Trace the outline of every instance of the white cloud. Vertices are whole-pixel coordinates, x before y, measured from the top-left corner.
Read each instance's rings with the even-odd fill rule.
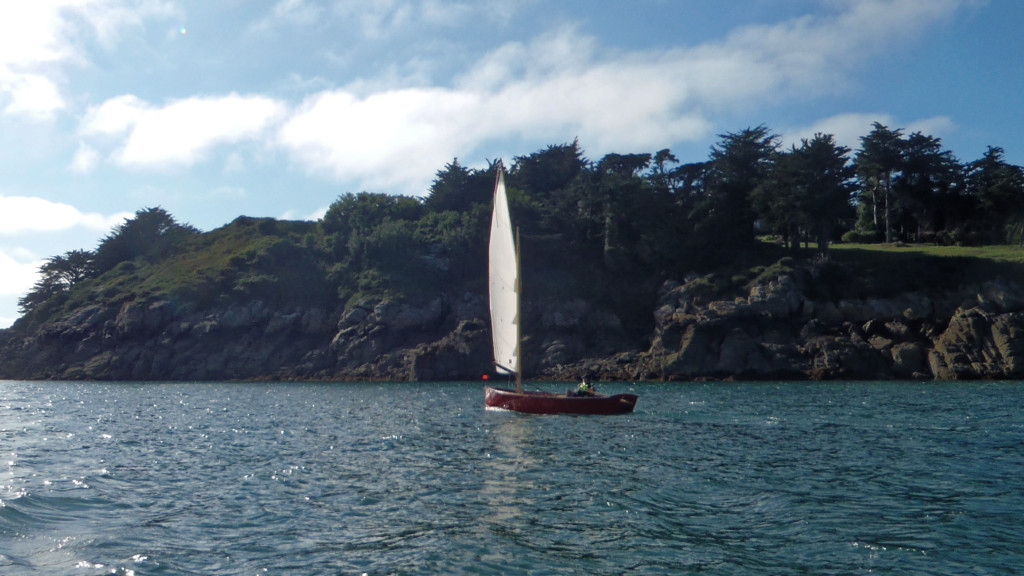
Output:
[[[561,140],[577,136],[596,149],[663,145],[671,141],[697,139],[707,134],[711,124],[702,116],[681,109],[689,93],[662,60],[638,54],[604,62],[595,61],[592,38],[580,36],[569,28],[527,44],[507,44],[486,56],[452,88],[411,88],[382,90],[362,96],[360,88],[324,91],[309,98],[280,129],[278,141],[298,163],[311,170],[339,178],[358,178],[371,187],[403,187],[403,192],[422,193],[437,167],[491,139],[524,138]]]
[[[319,208],[309,215],[307,219],[315,221],[321,220],[326,214],[329,209],[329,206],[324,206]]]
[[[799,145],[801,139],[811,139],[816,133],[832,134],[838,144],[856,150],[860,144],[860,137],[864,136],[870,132],[875,121],[893,128],[900,127],[892,125],[892,117],[886,114],[858,113],[849,113],[834,116],[820,120],[810,126],[793,128],[785,131],[784,140],[786,145]]]
[[[849,72],[866,67],[873,56],[887,53],[937,21],[951,16],[963,2],[959,0],[937,0],[929,2],[910,0],[864,0],[857,2],[831,2],[838,12],[820,16],[806,16],[772,25],[747,26],[735,30],[722,41],[677,51],[664,59],[676,72],[684,76],[694,101],[705,107],[740,106],[785,98],[814,97],[841,91],[850,84]]]
[[[84,213],[70,205],[35,197],[13,196],[0,195],[0,234],[10,236],[27,233],[54,232],[79,227],[100,231],[106,231],[124,221],[131,214],[123,213],[107,216],[96,213]]]
[[[955,131],[956,127],[950,118],[943,116],[919,119],[902,124],[890,115],[879,113],[850,113],[838,115],[823,119],[807,127],[794,128],[786,131],[784,138],[786,145],[799,144],[801,139],[811,139],[815,133],[832,134],[838,144],[845,146],[855,152],[860,146],[860,138],[870,133],[875,121],[892,129],[902,129],[905,134],[917,132],[941,138]]]
[[[99,106],[90,108],[82,122],[80,132],[85,135],[120,135],[128,132],[143,116],[149,109],[148,105],[136,96],[128,94],[109,99]]]
[[[423,193],[437,167],[456,156],[466,157],[489,141],[512,138],[551,142],[579,137],[589,149],[602,153],[619,149],[643,149],[701,140],[713,131],[714,114],[758,105],[765,101],[810,99],[840,89],[852,69],[865,65],[872,55],[890,49],[900,39],[953,12],[959,4],[953,0],[938,0],[932,3],[873,1],[834,4],[843,10],[825,16],[800,18],[770,26],[750,26],[737,30],[722,41],[693,47],[610,54],[601,54],[596,40],[567,27],[525,43],[508,43],[485,55],[451,87],[411,87],[369,90],[354,85],[344,89],[323,91],[308,98],[283,125],[277,139],[296,162],[311,171],[335,177],[357,179],[367,187],[401,187],[401,192]],[[371,29],[397,26],[410,5],[394,0],[374,5],[376,12],[359,9]],[[355,2],[341,2],[338,9],[356,11]]]
[[[389,186],[405,184],[419,179],[424,174],[430,174],[448,158],[453,146],[457,149],[475,144],[475,128],[468,123],[477,119],[480,106],[473,94],[440,89],[407,89],[381,93],[361,99],[346,91],[325,92],[310,98],[282,128],[278,140],[298,162],[310,169],[337,177],[367,179],[378,185]]]
[[[180,15],[180,11],[174,0],[57,0],[67,5],[69,9],[74,11],[90,25],[100,42],[108,46],[114,45],[124,29],[142,27],[148,18],[166,18]]]
[[[329,207],[322,207],[311,213],[305,214],[295,210],[290,210],[286,211],[279,216],[278,219],[283,220],[288,220],[317,221],[323,218]]]
[[[90,110],[80,128],[90,147],[101,148],[104,141],[112,163],[133,168],[188,166],[207,159],[219,145],[272,141],[304,170],[333,178],[355,180],[365,188],[423,194],[437,168],[454,157],[471,158],[491,142],[513,139],[540,143],[580,138],[593,153],[661,147],[706,139],[714,130],[716,116],[774,101],[799,101],[842,90],[853,70],[866,66],[872,56],[895,48],[906,37],[953,13],[961,3],[956,0],[914,1],[865,0],[857,3],[829,2],[824,14],[737,29],[723,40],[690,47],[627,52],[603,52],[595,39],[565,27],[525,43],[510,42],[484,55],[450,86],[435,86],[424,77],[393,76],[355,81],[342,89],[321,89],[291,111],[280,101],[256,95],[197,96],[157,106],[130,95],[113,98]],[[445,25],[466,19],[483,5],[455,2],[446,22],[435,1],[387,0],[371,3],[344,0],[334,3],[332,16],[353,20],[369,35],[386,35],[414,24]],[[305,0],[277,1],[268,17],[275,22],[311,23],[323,15]],[[230,155],[224,166],[228,173],[242,166],[240,156]],[[835,117],[833,123],[855,119]]]
[[[66,62],[74,58],[74,53],[64,36],[64,27],[58,13],[58,7],[50,3],[37,3],[7,2],[0,7],[0,97],[7,101],[4,107],[5,114],[26,114],[31,117],[46,118],[65,106],[54,79],[44,74],[55,75],[55,64]],[[41,97],[37,102],[34,96]]]
[[[4,252],[0,252],[0,279],[0,296],[21,296],[27,293],[39,278],[38,271],[43,261],[20,262]],[[0,318],[0,328],[4,327],[4,321],[9,319]]]
[[[47,119],[55,112],[65,107],[64,101],[55,82],[47,77],[37,74],[18,74],[7,71],[6,75],[0,72],[0,91],[8,93],[9,101],[4,110],[4,114],[15,115],[25,115],[39,119]]]
[[[905,129],[907,133],[921,132],[922,134],[940,137],[944,137],[956,131],[957,127],[951,118],[944,116],[936,116],[928,118],[916,120],[908,123]]]
[[[6,114],[24,115],[39,119],[47,119],[67,106],[59,86],[63,78],[63,68],[69,65],[82,65],[88,61],[81,41],[87,31],[91,31],[102,44],[111,45],[125,27],[140,26],[146,18],[173,14],[175,9],[172,3],[156,0],[48,0],[28,2],[0,2],[0,101]]]
[[[175,101],[162,107],[155,107],[132,95],[119,96],[89,110],[80,129],[82,135],[124,137],[123,145],[111,156],[113,161],[122,166],[140,168],[163,168],[192,165],[205,159],[217,145],[256,140],[264,130],[285,113],[284,104],[270,98],[261,96],[244,96],[233,93],[221,97],[196,97]]]
[[[80,143],[72,161],[70,168],[73,172],[81,174],[88,174],[94,170],[99,161],[99,153],[93,148],[87,145]]]

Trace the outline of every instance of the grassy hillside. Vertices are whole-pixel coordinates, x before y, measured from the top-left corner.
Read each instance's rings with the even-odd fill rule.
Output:
[[[72,314],[77,309],[92,305],[116,307],[127,301],[146,301],[164,299],[201,308],[218,302],[247,299],[259,299],[268,303],[287,306],[330,305],[336,293],[327,280],[326,263],[317,251],[305,245],[315,233],[316,223],[240,217],[228,225],[191,238],[172,255],[154,262],[139,259],[124,262],[98,276],[84,280],[68,291],[44,303],[25,318],[32,324]]]
[[[1024,248],[1013,246],[960,247],[923,245],[833,244],[828,262],[815,261],[816,247],[792,252],[771,241],[762,241],[753,249],[741,253],[712,270],[700,273],[694,288],[705,287],[699,291],[703,299],[726,299],[744,295],[753,285],[765,282],[785,274],[795,274],[803,283],[810,296],[826,300],[884,298],[904,292],[919,292],[937,294],[999,278],[1011,279],[1024,278]]]

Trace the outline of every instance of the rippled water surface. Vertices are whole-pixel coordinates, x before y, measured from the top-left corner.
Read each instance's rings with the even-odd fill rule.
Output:
[[[1011,574],[1024,572],[1024,393],[1021,383],[904,383],[608,384],[604,391],[641,394],[635,414],[609,417],[531,416],[484,411],[480,384],[144,384],[0,382],[0,574],[822,574]]]

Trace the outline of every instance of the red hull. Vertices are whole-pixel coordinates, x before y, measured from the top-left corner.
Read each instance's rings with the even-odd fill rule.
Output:
[[[630,413],[634,409],[638,396],[633,394],[619,394],[608,396],[603,395],[580,397],[542,392],[518,392],[514,390],[485,387],[485,406],[492,409],[501,409],[534,414],[577,414],[604,415]]]

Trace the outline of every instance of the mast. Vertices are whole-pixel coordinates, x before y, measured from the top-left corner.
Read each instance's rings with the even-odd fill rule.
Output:
[[[520,233],[518,225],[516,229],[515,249],[516,253],[516,271],[517,269],[515,290],[516,298],[516,354],[517,366],[515,366],[516,378],[516,392],[522,392],[522,344],[521,327],[522,323],[521,294],[521,285],[522,281],[521,277],[520,258]]]

